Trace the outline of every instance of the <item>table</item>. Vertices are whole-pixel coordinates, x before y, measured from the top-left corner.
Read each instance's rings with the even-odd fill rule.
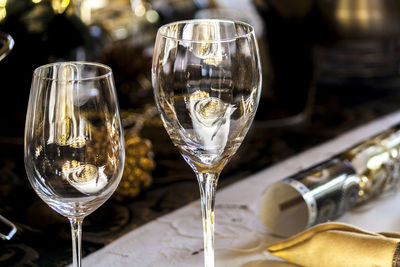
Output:
[[[363,140],[368,138],[400,122],[400,112],[396,112],[385,117],[355,129],[329,141],[261,171],[218,192],[216,203],[216,266],[293,266],[282,262],[264,252],[267,245],[279,239],[267,233],[259,218],[260,208],[260,200],[264,190],[271,184],[334,155],[339,151],[344,151]],[[203,255],[202,250],[203,244],[201,226],[201,215],[199,211],[200,201],[195,201],[180,209],[145,225],[127,234],[100,250],[86,257],[82,263],[87,266],[202,266]],[[338,220],[352,224],[370,231],[380,232],[400,232],[399,213],[394,213],[400,200],[400,193],[390,192],[364,205],[357,207]],[[386,218],[377,222],[376,218]]]
[[[303,127],[271,129],[258,127],[255,122],[239,151],[223,171],[219,184],[219,190],[236,183],[265,168],[333,138],[346,131],[398,110],[400,106],[400,93],[398,88],[366,91],[359,89],[337,90],[318,88],[314,103],[312,116],[309,124]],[[28,183],[23,164],[22,138],[18,137],[1,142],[0,173],[0,213],[15,223],[19,230],[11,241],[2,241],[0,249],[0,266],[16,266],[20,265],[39,266],[64,266],[71,262],[72,256],[69,224],[66,219],[57,214],[40,200]],[[174,148],[163,128],[144,129],[143,135],[152,140],[157,167],[153,173],[153,185],[132,201],[121,202],[111,199],[91,215],[86,218],[83,225],[83,255],[87,256],[142,225],[155,220],[199,198],[198,187],[192,172]],[[217,209],[217,225],[222,225],[222,210],[220,205]],[[145,256],[150,258],[157,252],[148,247]],[[217,201],[222,201],[221,193],[217,193]],[[202,229],[199,220],[197,230]],[[198,204],[190,204],[195,206],[199,213]],[[228,205],[227,212],[231,212]]]

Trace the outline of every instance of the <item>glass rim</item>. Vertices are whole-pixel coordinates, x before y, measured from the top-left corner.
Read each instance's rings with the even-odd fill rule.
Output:
[[[170,39],[177,41],[187,42],[192,43],[202,43],[207,42],[211,43],[230,42],[234,41],[241,38],[247,38],[252,35],[255,35],[254,27],[247,23],[242,21],[237,20],[221,19],[190,19],[188,20],[182,20],[168,23],[163,25],[158,29],[157,34],[158,35],[162,36],[163,38]],[[217,40],[193,40],[180,38],[169,36],[163,33],[162,34],[162,30],[173,25],[186,24],[192,23],[191,24],[202,22],[203,21],[213,21],[221,23],[232,23],[236,25],[241,25],[246,27],[250,30],[249,31],[243,34],[238,35],[234,37],[228,38],[224,38]]]
[[[95,62],[79,61],[64,61],[62,62],[56,62],[43,65],[36,68],[35,69],[33,73],[33,76],[43,80],[55,81],[64,82],[81,81],[92,80],[96,80],[108,77],[112,75],[112,68],[104,64]],[[60,66],[63,64],[69,64],[67,63],[81,65],[98,67],[102,68],[107,71],[103,74],[99,75],[94,75],[90,77],[81,78],[67,79],[62,79],[47,77],[40,74],[39,75],[39,71],[48,68],[46,69],[56,66]]]

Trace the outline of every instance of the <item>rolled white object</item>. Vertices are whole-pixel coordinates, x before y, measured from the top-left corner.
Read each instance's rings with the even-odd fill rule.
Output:
[[[82,193],[88,195],[96,193],[103,189],[107,184],[108,180],[106,175],[104,173],[104,166],[99,167],[89,164],[81,164],[77,162],[73,165],[69,161],[64,164],[62,172],[64,179],[70,183],[73,187]]]

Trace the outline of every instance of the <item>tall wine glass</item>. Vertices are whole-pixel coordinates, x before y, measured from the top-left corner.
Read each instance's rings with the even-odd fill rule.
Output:
[[[185,160],[192,168],[196,174],[200,189],[203,222],[205,267],[214,267],[214,208],[215,192],[219,175],[224,166],[236,151],[242,142],[255,115],[259,100],[261,87],[261,68],[257,44],[253,28],[246,23],[221,20],[189,20],[164,25],[158,31],[155,44],[152,71],[152,79],[156,103],[165,127],[173,142],[179,149]]]
[[[124,143],[118,106],[111,69],[107,66],[95,63],[75,62],[62,62],[39,67],[34,72],[26,119],[25,138],[25,166],[29,180],[36,193],[53,209],[69,219],[71,225],[73,249],[73,266],[81,266],[81,227],[84,217],[93,212],[109,198],[116,188],[121,178],[124,164]]]

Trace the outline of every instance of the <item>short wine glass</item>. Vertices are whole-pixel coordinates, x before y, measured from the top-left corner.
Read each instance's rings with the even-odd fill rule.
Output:
[[[214,212],[215,192],[219,175],[224,166],[236,151],[242,142],[252,122],[259,102],[261,87],[261,68],[257,44],[253,28],[246,23],[223,20],[214,20],[206,19],[175,22],[162,26],[158,31],[155,44],[152,71],[152,80],[156,102],[164,125],[173,142],[179,149],[184,158],[194,171],[200,186],[201,203],[203,220],[205,267],[214,267]]]
[[[124,163],[124,142],[118,106],[111,68],[101,64],[84,62],[62,62],[41,66],[34,71],[26,119],[25,134],[25,167],[30,183],[37,194],[53,209],[69,219],[71,225],[73,249],[73,266],[81,266],[81,227],[83,219],[104,203],[112,194],[118,185],[122,175]]]

